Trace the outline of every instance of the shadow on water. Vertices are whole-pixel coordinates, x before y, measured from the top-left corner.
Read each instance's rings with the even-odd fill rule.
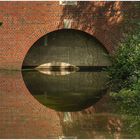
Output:
[[[47,75],[40,72],[36,70],[32,70],[26,71],[23,70],[22,73],[24,81],[27,87],[30,92],[39,102],[48,107],[54,109],[58,111],[68,111],[66,112],[75,111],[79,111],[89,107],[99,101],[104,94],[105,94],[107,90],[106,86],[107,78],[107,74],[104,72],[77,72],[66,75]]]

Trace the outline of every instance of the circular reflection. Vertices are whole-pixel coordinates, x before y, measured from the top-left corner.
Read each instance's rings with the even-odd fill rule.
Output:
[[[59,111],[79,111],[88,107],[96,103],[102,96],[106,91],[106,73],[97,71],[91,72],[86,72],[91,70],[91,67],[95,67],[110,66],[110,60],[107,51],[101,43],[94,37],[84,32],[78,30],[70,29],[60,29],[62,30],[57,30],[47,34],[37,40],[28,51],[25,57],[23,62],[22,67],[23,78],[27,87],[31,93],[38,101],[46,106]],[[28,68],[33,70],[27,71]]]
[[[58,111],[68,111],[66,112],[73,111],[79,111],[88,107],[95,104],[102,96],[102,95],[106,93],[106,88],[107,74],[104,72],[77,72],[67,75],[62,75],[64,76],[58,75],[46,75],[36,70],[24,71],[23,69],[22,73],[25,84],[31,93],[39,102],[48,107],[54,109]]]

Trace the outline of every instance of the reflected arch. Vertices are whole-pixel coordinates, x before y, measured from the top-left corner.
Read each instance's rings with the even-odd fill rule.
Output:
[[[47,64],[47,66],[52,66],[49,64],[63,64],[69,64],[73,66],[84,67],[94,67],[109,66],[110,62],[108,53],[104,46],[94,37],[82,31],[71,29],[60,29],[62,30],[57,30],[49,33],[43,36],[36,41],[29,50],[26,55],[22,65],[23,71],[22,70],[23,79],[27,88],[34,97],[41,103],[47,107],[54,109],[58,111],[78,111],[86,108],[92,105],[96,104],[105,93],[107,89],[106,85],[107,77],[105,72],[101,72],[95,71],[94,73],[90,72],[83,72],[85,73],[77,72],[73,73],[70,75],[48,75],[36,70],[32,71],[24,71],[24,68],[28,67],[31,68],[35,68],[43,64]],[[48,69],[47,72],[48,74]]]

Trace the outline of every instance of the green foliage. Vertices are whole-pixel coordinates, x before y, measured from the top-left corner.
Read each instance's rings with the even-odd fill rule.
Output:
[[[120,93],[116,93],[114,92],[110,93],[110,94],[112,97],[114,101],[116,106],[118,107],[116,111],[120,113],[121,114],[126,114],[131,116],[135,116],[140,115],[140,108],[139,110],[140,104],[140,95],[137,90],[123,89],[118,92]]]
[[[127,89],[127,88],[120,90],[119,93],[114,92],[110,93],[111,96],[113,100],[112,101],[112,106],[115,106],[114,113],[120,114],[122,116],[123,126],[123,131],[125,131],[129,133],[132,137],[133,138],[139,138],[139,134],[140,126],[140,90],[137,89],[140,88],[140,84],[136,86],[136,90]]]
[[[120,44],[116,53],[112,56],[111,57],[112,62],[112,66],[107,69],[110,79],[110,85],[112,93],[110,94],[112,97],[117,108],[117,112],[122,114],[126,114],[132,116],[140,116],[140,70],[140,25],[139,23],[135,23],[135,24],[137,28],[133,30],[133,31],[126,35],[125,36],[125,40],[122,42]],[[140,123],[140,122],[136,122],[139,123]]]
[[[140,26],[137,26],[136,30],[130,33],[132,34],[125,35],[125,40],[122,42],[121,43],[116,52],[112,57],[111,55],[112,65],[108,70],[107,70],[109,74],[110,79],[110,83],[112,90],[118,91],[124,88],[131,88],[134,83],[137,83],[140,77]]]
[[[125,34],[125,39],[120,44],[116,53],[112,56],[111,57],[112,62],[112,66],[107,69],[110,78],[109,87],[111,87],[111,91],[110,96],[112,97],[112,101],[111,103],[113,107],[114,105],[114,113],[117,113],[123,116],[123,131],[129,132],[133,137],[131,138],[139,138],[138,133],[139,135],[140,125],[140,22],[135,21],[131,24],[134,25],[129,28],[137,27],[130,32],[126,35]]]

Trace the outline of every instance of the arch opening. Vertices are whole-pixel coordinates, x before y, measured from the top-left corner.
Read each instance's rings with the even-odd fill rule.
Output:
[[[45,35],[35,42],[32,46],[27,53],[23,62],[22,69],[23,69],[22,73],[24,81],[26,86],[30,92],[39,102],[48,107],[54,109],[58,111],[78,111],[87,108],[92,105],[96,104],[102,97],[106,93],[107,87],[106,88],[107,75],[102,69],[110,65],[110,62],[108,53],[104,46],[94,37],[84,32],[78,30],[70,29],[62,29],[60,30],[54,31]]]
[[[79,30],[71,29],[61,29],[49,33],[38,39],[32,46],[28,51],[24,59],[22,66],[22,68],[26,68],[30,67],[30,68],[39,66],[43,64],[50,63],[54,66],[55,65],[62,63],[70,64],[76,66],[83,66],[89,67],[102,66],[106,66],[110,65],[110,61],[108,57],[108,53],[105,47],[94,37],[89,34]]]

